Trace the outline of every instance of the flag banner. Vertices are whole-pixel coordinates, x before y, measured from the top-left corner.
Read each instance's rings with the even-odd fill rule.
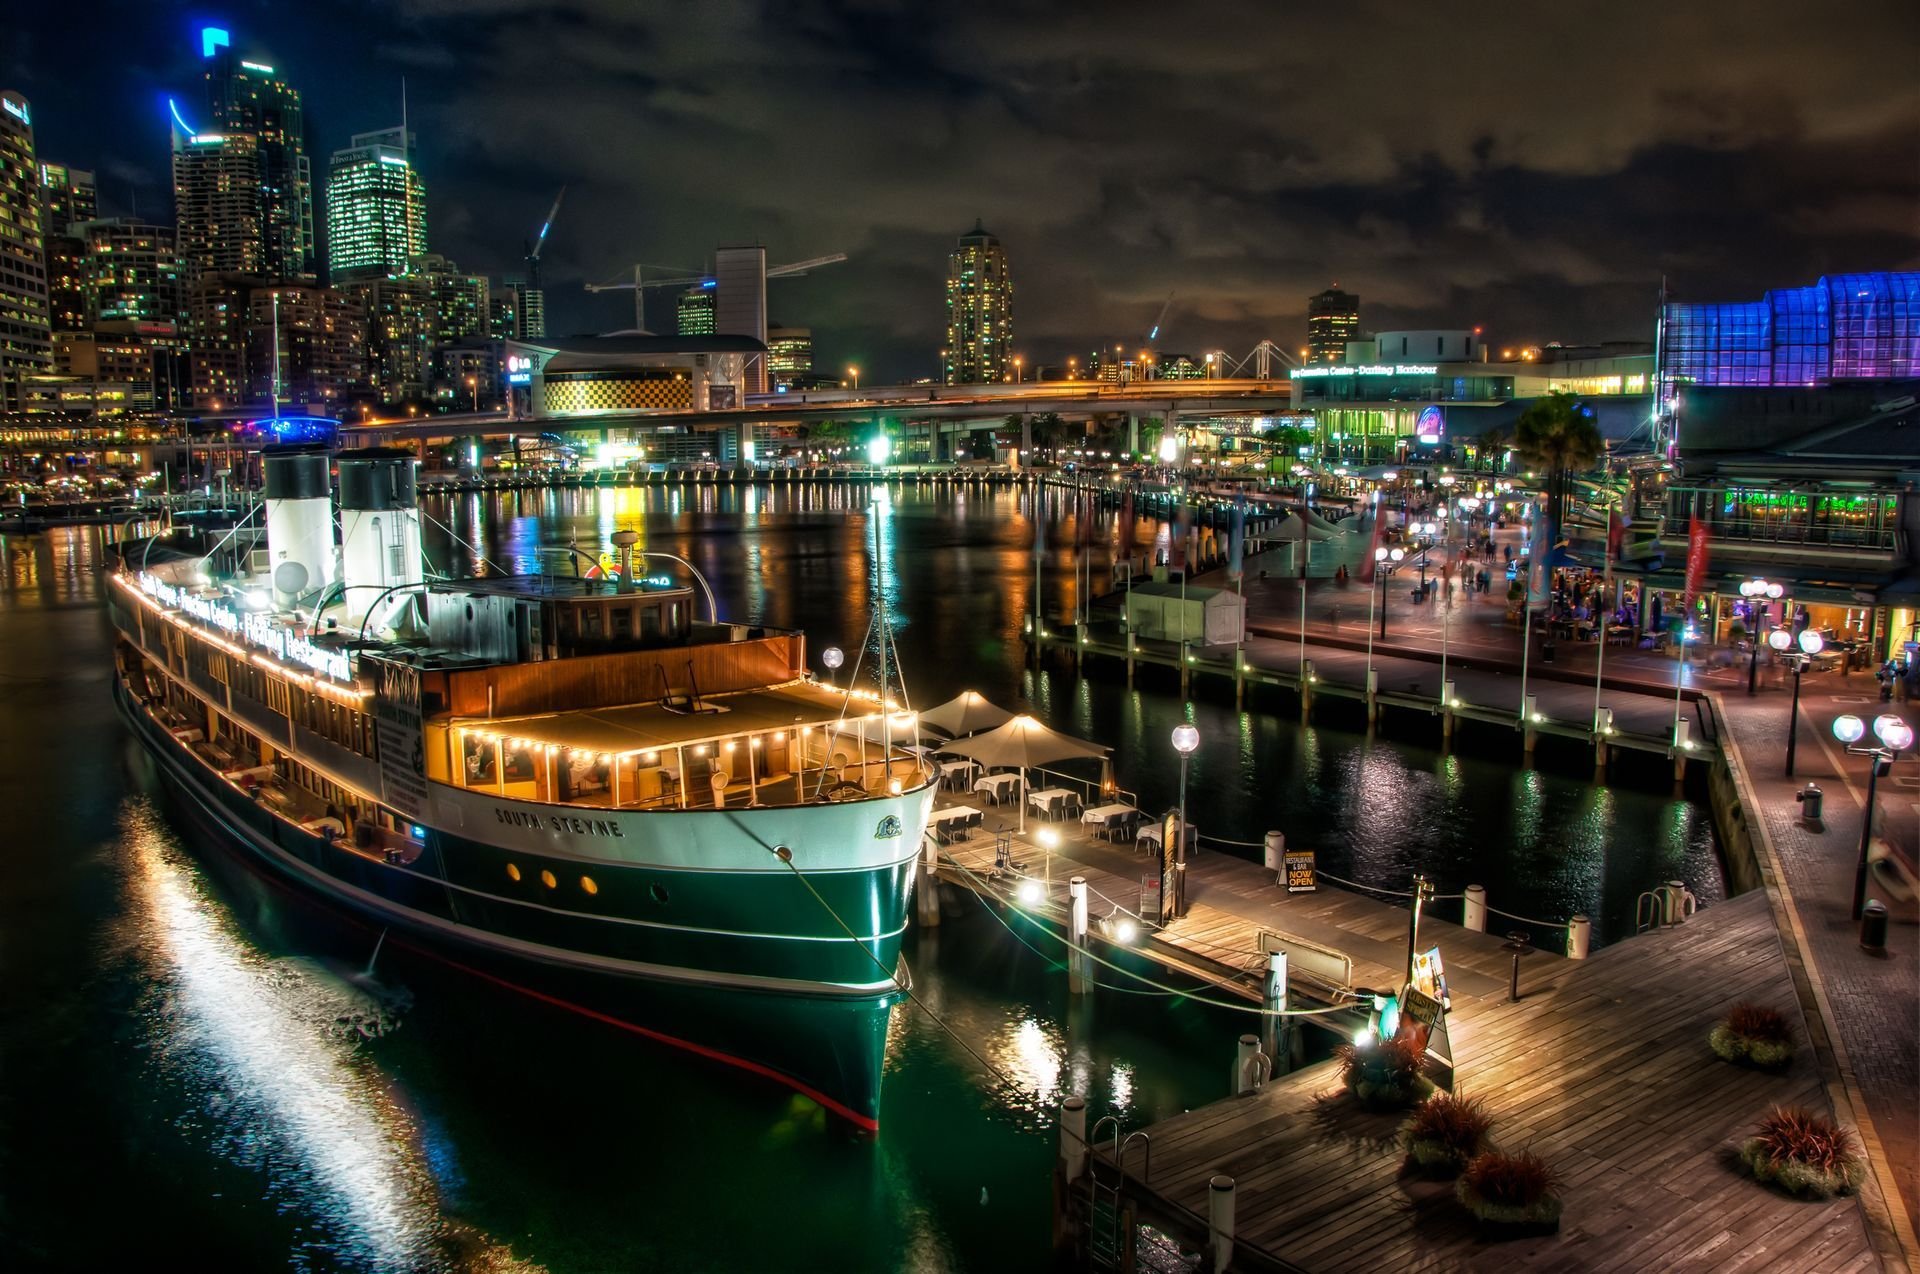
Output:
[[[1361,582],[1367,584],[1373,583],[1375,576],[1375,551],[1381,546],[1382,530],[1384,519],[1376,504],[1373,516],[1373,525],[1369,547],[1363,558],[1358,576]],[[1306,510],[1304,504],[1300,511],[1302,543],[1303,551],[1305,546]]]
[[[1557,529],[1549,512],[1543,501],[1534,515],[1528,551],[1529,565],[1529,605],[1537,609],[1551,603],[1553,548]]]
[[[1245,529],[1245,507],[1243,499],[1237,502],[1232,510],[1229,536],[1228,567],[1229,577],[1235,580],[1241,579],[1243,571],[1243,560]]]
[[[1046,524],[1046,491],[1044,486],[1036,486],[1033,501],[1033,557],[1037,563],[1045,556]]]
[[[1178,508],[1170,539],[1169,556],[1170,569],[1176,572],[1184,573],[1186,569],[1189,535],[1188,509],[1184,500]]]
[[[1684,591],[1685,608],[1689,614],[1696,598],[1700,596],[1708,561],[1708,525],[1696,515],[1690,520]]]

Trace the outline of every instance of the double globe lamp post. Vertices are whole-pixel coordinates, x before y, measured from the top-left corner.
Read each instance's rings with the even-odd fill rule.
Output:
[[[1385,640],[1387,633],[1387,612],[1386,589],[1388,579],[1402,562],[1406,552],[1400,547],[1387,548],[1383,546],[1374,549],[1375,573],[1379,592],[1378,605],[1378,635],[1381,640]]]
[[[1758,649],[1766,623],[1767,601],[1780,599],[1784,593],[1783,585],[1761,578],[1756,578],[1743,582],[1739,587],[1740,594],[1749,600],[1750,608],[1750,664],[1747,690],[1750,696],[1756,691]]]
[[[1186,800],[1188,759],[1199,745],[1200,736],[1196,726],[1184,722],[1172,730],[1171,743],[1180,756],[1177,825],[1174,831],[1175,842],[1174,853],[1175,866],[1170,913],[1175,919],[1185,914],[1185,877],[1188,833]]]
[[[1824,640],[1819,632],[1810,628],[1801,632],[1797,639],[1798,650],[1791,649],[1796,645],[1796,640],[1785,628],[1775,630],[1768,635],[1768,643],[1773,649],[1790,662],[1793,670],[1793,685],[1785,763],[1785,775],[1790,778],[1794,775],[1798,722],[1798,706],[1800,699],[1801,677],[1808,663],[1824,649]]]
[[[1871,725],[1878,744],[1860,745],[1866,727],[1859,717],[1851,714],[1842,715],[1833,722],[1832,729],[1834,736],[1845,745],[1848,754],[1870,757],[1871,761],[1851,913],[1855,922],[1861,919],[1864,909],[1875,803],[1875,791],[1878,777],[1887,772],[1900,753],[1914,745],[1914,731],[1900,716],[1890,713],[1877,716]]]

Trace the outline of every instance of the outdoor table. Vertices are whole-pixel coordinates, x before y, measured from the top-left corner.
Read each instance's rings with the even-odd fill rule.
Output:
[[[1140,847],[1159,849],[1163,847],[1163,823],[1158,820],[1150,820],[1142,825],[1137,834],[1137,841]],[[1197,828],[1189,822],[1181,825],[1181,832],[1188,852],[1192,854],[1197,848]]]
[[[977,763],[970,759],[939,761],[939,766],[942,782],[950,786],[960,786],[976,767]]]
[[[980,811],[966,806],[954,806],[934,810],[929,817],[937,836],[943,839],[956,835],[964,837],[966,828],[982,819]]]
[[[1020,780],[1020,776],[1016,774],[996,774],[984,776],[974,782],[973,787],[974,792],[982,793],[997,804],[1010,797]]]
[[[1114,803],[1094,807],[1084,810],[1081,816],[1082,825],[1097,825],[1098,834],[1108,835],[1126,825],[1132,816],[1139,812],[1129,805]]]
[[[1056,808],[1063,808],[1073,800],[1075,793],[1066,789],[1042,789],[1029,792],[1028,797],[1029,807],[1050,817],[1055,817]]]

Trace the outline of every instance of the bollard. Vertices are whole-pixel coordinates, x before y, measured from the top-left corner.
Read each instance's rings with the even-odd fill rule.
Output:
[[[921,927],[937,927],[941,921],[940,883],[937,873],[938,843],[929,836],[920,862],[916,892],[916,917]]]
[[[1088,965],[1088,914],[1087,883],[1084,877],[1076,876],[1070,879],[1069,952],[1068,961],[1069,989],[1071,994],[1083,994],[1091,989]]]
[[[1567,954],[1570,959],[1583,960],[1589,957],[1591,936],[1591,920],[1586,914],[1576,914],[1570,920],[1567,932]]]
[[[1462,924],[1465,929],[1484,933],[1486,929],[1487,905],[1485,887],[1477,884],[1469,884],[1464,891],[1463,914]]]
[[[1813,827],[1819,827],[1823,821],[1823,789],[1809,781],[1795,797],[1796,802],[1800,804],[1800,818],[1806,824]]]
[[[1291,1053],[1290,1023],[1285,1015],[1289,1006],[1288,957],[1285,951],[1270,952],[1263,990],[1264,1006],[1268,1013],[1262,1017],[1262,1049],[1270,1059],[1273,1073],[1285,1073],[1290,1069]]]
[[[1210,1178],[1208,1211],[1210,1271],[1224,1272],[1230,1265],[1233,1253],[1235,1222],[1235,1180],[1232,1176],[1216,1175]]]
[[[1285,838],[1284,833],[1274,830],[1265,833],[1263,841],[1263,865],[1265,869],[1274,873],[1276,886],[1284,884],[1283,876],[1284,870]]]
[[[1083,1096],[1070,1095],[1062,1102],[1060,1120],[1061,1137],[1060,1146],[1060,1158],[1066,1181],[1070,1185],[1078,1181],[1084,1173],[1088,1159],[1086,1102]]]
[[[1859,941],[1862,948],[1874,955],[1885,955],[1889,912],[1884,902],[1875,899],[1867,902],[1863,908],[1860,926]]]

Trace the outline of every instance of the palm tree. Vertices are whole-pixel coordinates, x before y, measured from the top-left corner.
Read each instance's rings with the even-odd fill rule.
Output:
[[[1509,446],[1511,440],[1506,430],[1497,424],[1480,433],[1475,440],[1479,460],[1490,461],[1488,467],[1497,472],[1500,467],[1498,461],[1493,459]]]
[[[1545,476],[1548,512],[1556,531],[1565,525],[1563,517],[1573,475],[1589,469],[1602,453],[1603,442],[1590,410],[1571,394],[1556,392],[1535,400],[1515,422],[1514,445],[1525,463]]]

